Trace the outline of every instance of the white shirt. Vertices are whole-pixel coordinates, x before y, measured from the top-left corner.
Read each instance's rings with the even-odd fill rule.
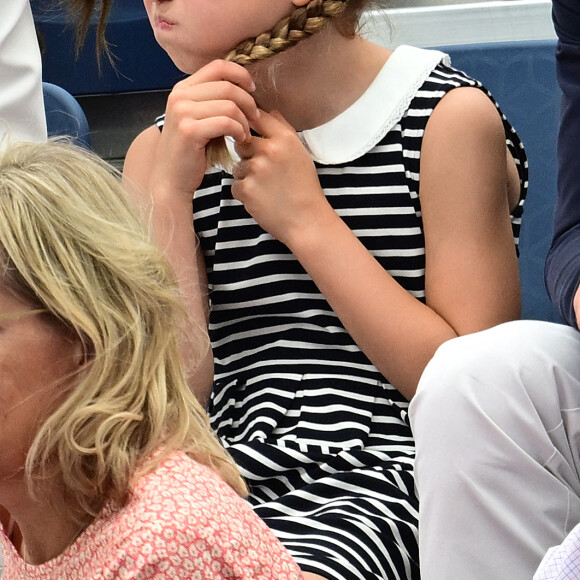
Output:
[[[5,135],[9,134],[11,141],[22,140],[42,141],[46,139],[46,124],[42,94],[41,59],[31,10],[28,0],[3,0],[0,9],[0,149],[5,142]]]
[[[580,523],[570,533],[561,545],[551,548],[546,554],[534,576],[534,580],[575,580],[580,579]]]

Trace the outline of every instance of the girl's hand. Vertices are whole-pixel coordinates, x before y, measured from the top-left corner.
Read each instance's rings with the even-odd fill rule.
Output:
[[[217,137],[230,136],[238,143],[250,141],[250,121],[256,119],[259,115],[256,103],[251,95],[255,88],[252,78],[246,69],[234,63],[223,61],[213,61],[188,78],[176,84],[168,98],[165,122],[151,176],[150,186],[153,192],[158,191],[192,197],[201,182],[206,171],[205,147],[210,140]]]
[[[330,218],[335,219],[336,215],[326,199],[320,185],[314,162],[292,126],[277,112],[267,113],[260,110],[260,118],[251,122],[253,127],[262,137],[252,137],[250,142],[236,143],[236,150],[242,160],[234,166],[233,173],[235,181],[231,188],[234,198],[242,202],[249,213],[268,232],[291,249],[293,240],[312,227],[323,227],[324,220]]]

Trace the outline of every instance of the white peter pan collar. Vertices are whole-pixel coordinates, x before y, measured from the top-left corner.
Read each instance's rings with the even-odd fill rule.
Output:
[[[450,61],[448,56],[442,52],[401,45],[395,49],[375,79],[362,96],[352,105],[342,113],[327,123],[300,133],[300,137],[316,161],[323,164],[336,164],[349,162],[362,156],[375,146],[401,119],[419,89],[437,65],[442,62],[448,66]]]

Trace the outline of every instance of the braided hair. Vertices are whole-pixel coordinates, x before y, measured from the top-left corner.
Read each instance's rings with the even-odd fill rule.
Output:
[[[255,38],[243,41],[227,55],[225,60],[234,62],[243,66],[267,59],[291,48],[301,41],[324,29],[332,19],[335,19],[339,31],[346,36],[354,36],[359,16],[367,2],[366,0],[311,0],[308,4],[295,10],[288,16],[279,21],[271,30],[260,34]],[[206,155],[208,166],[220,166],[226,169],[231,169],[233,161],[223,138],[211,139],[206,148]]]
[[[311,0],[306,6],[298,8],[290,15],[284,18],[276,24],[272,30],[261,34],[254,39],[249,39],[241,43],[227,55],[226,60],[232,61],[244,66],[269,58],[294,46],[302,40],[320,31],[327,26],[330,19],[337,16],[343,12],[347,4],[347,0]]]

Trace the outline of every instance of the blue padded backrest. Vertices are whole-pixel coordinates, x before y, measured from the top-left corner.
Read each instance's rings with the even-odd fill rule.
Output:
[[[42,82],[43,94],[47,125],[48,137],[61,136],[67,136],[72,137],[77,144],[82,145],[88,148],[90,144],[89,127],[86,115],[80,105],[73,96],[61,87],[47,82]]]
[[[174,65],[167,54],[156,42],[144,8],[143,0],[117,0],[113,3],[107,26],[107,39],[115,58],[116,71],[104,55],[101,59],[101,72],[98,66],[95,49],[96,22],[91,23],[84,48],[77,60],[75,56],[73,29],[63,11],[53,7],[57,3],[44,0],[30,0],[36,26],[44,45],[43,60],[43,80],[62,87],[75,96],[163,89],[168,89],[185,76]]]
[[[555,71],[555,40],[523,41],[447,46],[439,48],[450,55],[452,66],[464,71],[483,83],[493,95],[523,141],[529,159],[529,189],[523,216],[520,243],[520,271],[522,287],[522,316],[526,318],[561,322],[546,293],[543,274],[545,258],[551,242],[553,212],[556,195],[556,143],[559,118],[561,93],[557,83]]]

